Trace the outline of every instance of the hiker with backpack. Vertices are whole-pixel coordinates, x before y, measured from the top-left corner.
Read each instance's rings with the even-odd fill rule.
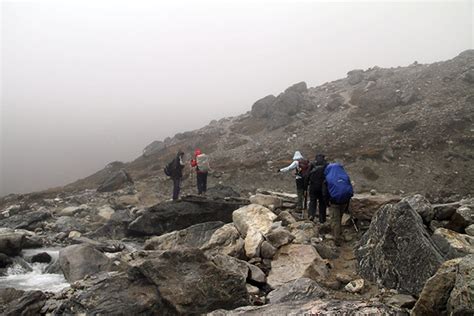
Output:
[[[184,152],[179,151],[174,159],[170,162],[167,165],[164,169],[164,173],[168,176],[173,180],[173,191],[172,198],[174,201],[178,199],[180,191],[181,183],[183,175],[183,171],[185,164],[183,160]]]
[[[310,199],[309,204],[308,210],[309,214],[309,220],[314,220],[316,215],[316,211],[317,205],[319,212],[319,223],[326,223],[327,192],[327,190],[324,172],[326,167],[328,164],[323,154],[317,154],[314,161],[310,165],[308,175],[308,180],[309,188],[308,190]]]
[[[282,172],[287,172],[295,169],[295,175],[297,194],[297,208],[303,211],[306,207],[305,195],[306,193],[306,180],[305,180],[307,172],[309,168],[309,161],[305,159],[299,151],[295,151],[293,158],[293,162],[288,166],[284,168],[278,169],[277,173]]]
[[[195,168],[196,172],[197,184],[198,195],[205,195],[207,190],[207,179],[209,168],[210,170],[208,157],[206,154],[202,153],[200,149],[195,149],[194,157],[191,161],[191,167]]]
[[[349,177],[341,163],[330,163],[325,167],[324,173],[328,191],[329,198],[328,203],[330,206],[332,221],[332,230],[336,241],[339,241],[341,236],[341,222],[343,213],[348,211],[351,198],[353,195],[353,188]]]

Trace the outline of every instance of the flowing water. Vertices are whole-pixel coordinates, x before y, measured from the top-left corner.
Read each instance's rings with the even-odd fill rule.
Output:
[[[55,248],[41,248],[37,249],[31,249],[23,250],[22,257],[14,257],[14,264],[9,267],[6,272],[6,275],[0,277],[0,288],[6,288],[10,287],[22,290],[37,290],[53,292],[58,292],[65,288],[69,287],[69,284],[64,277],[61,271],[55,268],[58,259],[59,249]],[[52,258],[51,263],[31,263],[25,260],[25,258],[29,258],[34,255],[43,252],[47,252]]]

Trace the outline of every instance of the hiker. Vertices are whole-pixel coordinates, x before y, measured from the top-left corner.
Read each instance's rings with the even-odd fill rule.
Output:
[[[184,152],[180,151],[179,151],[176,156],[168,165],[165,169],[165,173],[171,177],[173,181],[173,192],[172,199],[176,201],[179,197],[181,183],[183,175],[183,171],[185,164],[183,160],[184,154]],[[167,172],[166,169],[167,169],[169,170]]]
[[[195,168],[196,172],[197,184],[198,195],[205,195],[207,190],[207,179],[209,168],[209,162],[207,154],[202,153],[200,149],[195,149],[194,157],[191,161],[191,167]]]
[[[277,173],[282,172],[287,172],[295,169],[295,175],[297,194],[297,208],[300,210],[304,210],[306,207],[305,195],[306,193],[305,178],[305,174],[307,173],[309,166],[309,161],[305,159],[299,151],[295,151],[293,158],[293,162],[288,166],[284,168],[278,169]]]
[[[328,194],[329,198],[328,203],[331,211],[332,223],[332,230],[336,241],[340,241],[341,235],[341,222],[343,213],[348,211],[350,200],[353,195],[353,190],[350,178],[340,163],[331,163],[326,166],[324,173],[327,184]]]
[[[319,213],[319,223],[326,223],[327,190],[324,173],[325,169],[328,164],[326,161],[325,156],[321,154],[317,154],[314,161],[310,164],[308,175],[309,189],[308,191],[309,195],[309,205],[308,209],[309,215],[309,220],[314,220],[316,213],[316,208],[318,205]]]

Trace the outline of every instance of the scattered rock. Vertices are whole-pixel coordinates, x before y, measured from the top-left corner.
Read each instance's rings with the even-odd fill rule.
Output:
[[[310,244],[312,238],[317,237],[318,233],[315,224],[311,222],[300,222],[302,221],[289,225],[288,229],[289,228],[291,233],[295,238],[292,242],[296,244]]]
[[[44,222],[52,216],[48,211],[33,211],[27,213],[19,214],[0,220],[0,227],[6,227],[14,229],[25,229],[33,231],[37,228],[42,226]]]
[[[459,207],[453,215],[450,222],[449,223],[446,227],[446,228],[462,233],[465,231],[465,228],[472,224],[474,224],[474,208],[470,206],[464,205],[460,207]]]
[[[276,288],[287,282],[306,277],[313,279],[324,278],[328,276],[328,269],[324,260],[319,255],[312,245],[289,244],[280,248],[275,255],[271,264],[271,270],[268,276],[267,282],[272,288]]]
[[[266,283],[266,276],[262,270],[256,266],[252,264],[247,263],[247,264],[249,268],[249,274],[248,279],[250,279],[252,281],[262,284]]]
[[[74,231],[70,231],[68,235],[69,240],[70,239],[73,239],[81,237],[82,233],[81,235],[81,232],[73,230]]]
[[[235,257],[239,257],[243,255],[244,249],[244,241],[241,237],[238,231],[233,223],[229,223],[219,228],[214,232],[210,238],[201,248],[204,252],[213,254],[218,253],[227,255]]]
[[[245,253],[248,258],[259,257],[260,257],[260,251],[261,245],[264,241],[264,237],[261,232],[253,227],[251,227],[247,230],[247,234],[244,241],[244,247]]]
[[[281,221],[283,226],[287,226],[297,222],[296,221],[296,219],[287,211],[283,211],[279,213],[275,221]]]
[[[270,292],[267,296],[270,304],[278,303],[283,302],[287,302],[298,301],[307,299],[312,300],[324,298],[328,293],[322,288],[321,288],[317,282],[311,279],[307,278],[300,278],[284,284],[276,289]]]
[[[364,285],[364,280],[362,279],[357,279],[348,283],[344,288],[347,291],[352,293],[356,293],[361,291],[363,289]]]
[[[386,302],[387,304],[399,307],[400,308],[405,308],[412,309],[416,302],[416,300],[413,296],[404,294],[396,294],[388,299]]]
[[[74,217],[66,216],[62,216],[57,218],[54,224],[54,230],[58,232],[64,232],[68,233],[71,231],[84,231],[84,225],[80,224]]]
[[[276,253],[277,252],[277,248],[276,248],[271,244],[267,241],[263,241],[262,246],[261,244],[260,254],[262,258],[267,259],[272,259]]]
[[[455,232],[444,228],[438,228],[431,237],[437,246],[438,246],[445,258],[449,259],[453,259],[458,257],[462,257],[469,254],[474,254],[474,237],[468,236],[470,235],[460,234]]]
[[[77,206],[69,206],[64,208],[57,212],[58,215],[61,216],[73,216],[78,213],[89,210],[89,206],[84,204],[83,205]]]
[[[265,235],[265,239],[275,247],[275,248],[279,248],[284,245],[291,243],[295,238],[289,231],[283,228],[279,228],[274,230]]]
[[[379,208],[386,204],[399,202],[402,198],[400,196],[388,194],[380,194],[374,195],[363,193],[365,194],[355,194],[351,200],[351,212],[354,217],[360,220],[366,220],[370,221]]]
[[[275,196],[267,195],[265,195],[257,193],[257,194],[250,197],[249,199],[252,204],[256,204],[268,207],[272,206],[276,208],[281,207],[283,203],[281,199]]]
[[[358,263],[358,269],[361,276],[390,288],[394,288],[413,295],[418,295],[427,279],[433,275],[444,260],[442,255],[432,241],[424,227],[421,216],[405,201],[395,205],[389,204],[382,207],[376,214],[370,225],[369,229],[363,236],[356,248],[355,253]]]
[[[339,253],[338,252],[337,247],[331,247],[330,245],[323,243],[322,243],[313,244],[317,251],[323,259],[335,259],[339,257]]]
[[[449,220],[456,211],[456,209],[460,206],[459,202],[454,202],[456,203],[438,204],[433,205],[434,219],[440,221]]]
[[[349,275],[342,273],[337,273],[336,276],[336,280],[337,280],[344,284],[347,284],[353,280],[353,278]]]
[[[98,209],[98,211],[97,215],[103,220],[110,220],[115,211],[112,207],[105,205],[107,206],[102,206],[102,207]]]
[[[260,289],[258,287],[248,284],[246,284],[247,292],[251,295],[258,295],[260,293]]]
[[[466,234],[470,236],[474,236],[474,224],[472,224],[468,226],[465,230]]]

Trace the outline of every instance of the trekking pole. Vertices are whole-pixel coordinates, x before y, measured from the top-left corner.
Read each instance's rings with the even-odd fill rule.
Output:
[[[351,211],[349,206],[350,202],[350,199],[349,202],[347,204],[346,208],[346,212],[349,213],[350,217],[351,217],[351,221],[353,225],[356,232],[359,232],[359,230],[356,223],[353,215]]]

